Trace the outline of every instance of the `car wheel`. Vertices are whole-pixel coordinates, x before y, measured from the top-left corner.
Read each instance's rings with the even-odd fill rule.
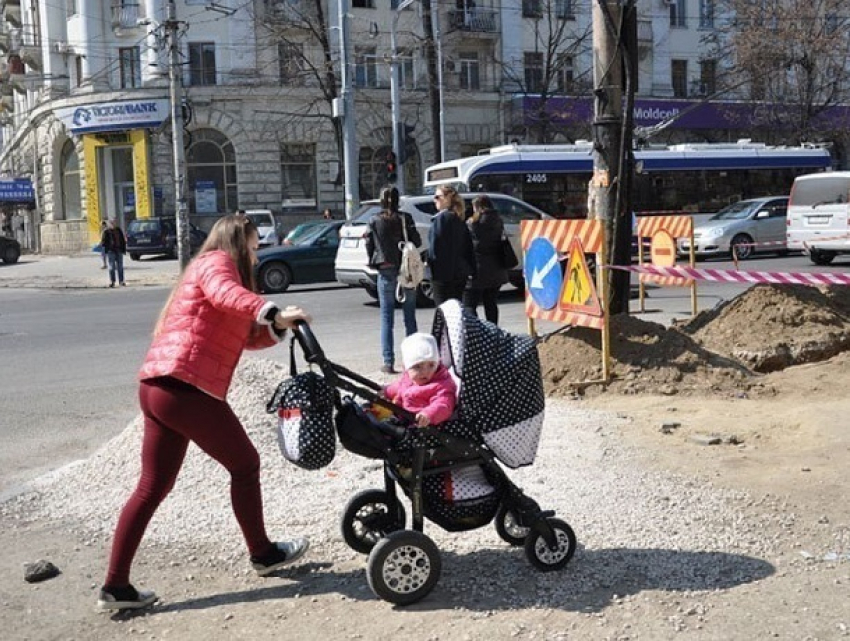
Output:
[[[19,247],[13,244],[10,244],[3,250],[2,259],[4,263],[9,264],[13,264],[17,262],[20,256],[20,251]]]
[[[821,266],[830,265],[836,256],[836,252],[820,250],[810,250],[809,257],[813,264]]]
[[[134,252],[130,252],[129,255],[132,261],[139,261],[141,257],[141,254]]]
[[[292,283],[292,276],[290,268],[282,262],[272,262],[263,266],[260,272],[260,284],[264,292],[269,293],[281,293],[286,291]]]
[[[738,234],[732,238],[730,245],[730,253],[733,259],[738,258],[736,259],[744,260],[750,257],[754,251],[754,247],[752,246],[753,240],[748,234]]]

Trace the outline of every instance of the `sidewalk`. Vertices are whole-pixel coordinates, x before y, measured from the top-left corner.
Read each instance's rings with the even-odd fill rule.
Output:
[[[109,283],[108,269],[101,269],[101,258],[97,253],[93,252],[64,256],[28,254],[22,255],[17,263],[11,265],[0,262],[0,287],[5,288],[82,289],[95,288],[106,288]],[[132,261],[125,256],[124,270],[127,287],[152,286],[170,286],[175,283],[179,272],[179,262],[173,259],[153,258],[145,258],[140,261]]]

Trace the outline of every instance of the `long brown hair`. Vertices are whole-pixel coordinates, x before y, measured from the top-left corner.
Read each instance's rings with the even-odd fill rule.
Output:
[[[222,217],[214,224],[208,236],[196,256],[200,256],[208,252],[217,250],[226,252],[236,264],[243,286],[252,291],[257,291],[252,259],[248,244],[250,237],[258,234],[257,228],[249,218],[238,214],[230,214]],[[171,293],[159,316],[154,331],[154,335],[158,334],[176,293],[181,287],[186,272],[184,271]]]
[[[439,188],[444,198],[444,200],[448,202],[448,209],[454,212],[462,221],[465,220],[465,206],[464,201],[455,188],[447,185],[441,185]]]

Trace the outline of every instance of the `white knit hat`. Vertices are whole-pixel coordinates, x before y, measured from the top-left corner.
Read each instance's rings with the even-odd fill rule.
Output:
[[[419,363],[429,361],[440,362],[438,346],[435,339],[431,334],[423,333],[414,333],[404,339],[401,345],[402,358],[405,369],[408,369]]]

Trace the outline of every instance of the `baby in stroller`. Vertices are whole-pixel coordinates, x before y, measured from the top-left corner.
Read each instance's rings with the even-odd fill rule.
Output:
[[[331,388],[349,391],[352,396],[337,395],[336,432],[343,447],[354,454],[383,461],[384,488],[361,491],[349,500],[342,518],[343,540],[354,550],[369,555],[367,579],[375,595],[396,604],[411,604],[425,597],[436,586],[441,570],[441,557],[435,543],[423,533],[425,518],[448,531],[457,532],[478,528],[493,520],[497,534],[510,545],[523,546],[529,562],[538,570],[549,571],[565,568],[578,546],[572,527],[541,507],[510,480],[499,463],[515,468],[533,463],[537,451],[545,403],[536,344],[531,337],[513,335],[464,311],[457,300],[449,300],[437,309],[431,338],[411,341],[430,360],[435,344],[441,366],[457,383],[457,403],[450,417],[434,426],[435,415],[428,414],[428,427],[417,427],[425,419],[397,404],[400,381],[388,387],[385,399],[382,386],[327,360],[306,325],[293,331],[309,362],[318,365]],[[389,409],[398,420],[381,421],[364,409],[356,397]],[[412,516],[409,524],[398,489],[411,500]]]
[[[440,361],[437,343],[433,335],[421,333],[413,333],[400,344],[405,371],[399,379],[383,389],[383,396],[414,414],[415,424],[420,427],[439,424],[449,419],[455,410],[456,402],[457,386],[449,371]]]

